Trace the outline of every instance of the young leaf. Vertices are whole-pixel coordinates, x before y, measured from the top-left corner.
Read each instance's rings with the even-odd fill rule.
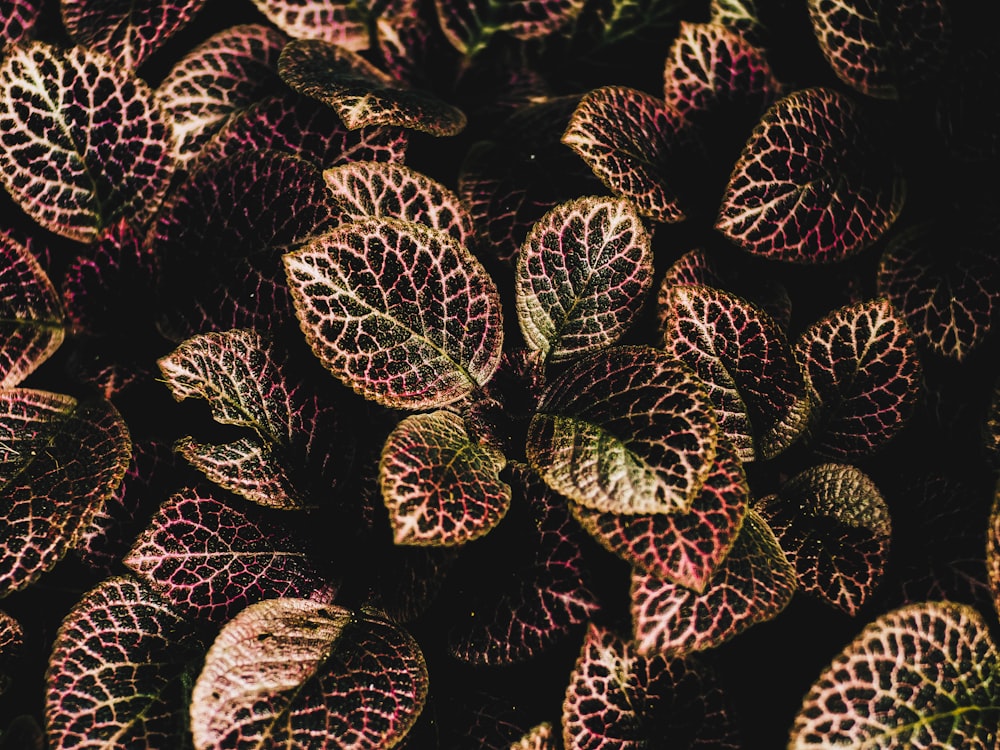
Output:
[[[338,420],[335,408],[289,377],[284,352],[256,332],[239,328],[222,333],[208,333],[188,340],[157,362],[165,381],[177,402],[190,397],[207,399],[217,422],[249,428],[253,433],[225,445],[203,444],[188,436],[176,446],[185,458],[215,483],[259,505],[288,509],[316,503],[309,495],[313,486],[325,493],[340,484],[336,470],[349,463],[353,447]],[[310,484],[304,477],[309,466],[319,475]]]
[[[740,634],[753,625],[773,619],[786,607],[796,589],[795,570],[788,561],[767,524],[756,511],[750,508],[732,549],[703,592],[699,593],[640,571],[633,571],[631,593],[634,633],[637,652],[644,655],[656,653],[666,656],[684,656],[692,652],[716,647]]]
[[[687,513],[660,513],[632,515],[595,511],[573,503],[569,506],[575,518],[602,545],[631,564],[633,568],[702,593],[715,570],[721,565],[736,539],[745,516],[749,491],[745,473],[733,447],[727,440],[720,440],[715,465]]]
[[[223,125],[232,114],[240,111],[267,95],[279,92],[282,88],[276,69],[279,56],[287,38],[277,30],[261,25],[249,24],[232,27],[216,33],[177,62],[158,88],[158,96],[173,119],[176,139],[176,156],[179,161],[186,162],[198,155],[203,146]]]
[[[851,616],[856,615],[881,579],[888,557],[891,529],[889,510],[878,489],[864,473],[852,466],[837,464],[825,464],[805,470],[781,486],[778,494],[763,498],[754,507],[767,521],[789,561],[795,567],[800,590],[816,596]]]
[[[120,216],[127,216],[136,224],[143,224],[155,211],[166,190],[174,165],[171,125],[151,91],[133,72],[108,55],[78,46],[65,51],[38,41],[9,46],[0,65],[0,181],[24,211],[45,228],[74,240],[89,242]]]
[[[14,680],[14,674],[12,668],[21,656],[24,644],[24,634],[20,623],[7,613],[0,610],[0,696],[6,692]]]
[[[474,233],[472,219],[456,194],[440,183],[400,164],[357,161],[347,165],[325,170],[324,178],[336,204],[347,222],[379,217],[393,218],[421,224],[449,234],[462,246],[470,249]]]
[[[348,128],[353,129],[368,125],[386,125],[403,127],[425,132],[435,136],[450,136],[462,132],[467,122],[463,112],[429,92],[407,87],[350,50],[319,40],[296,40],[289,43],[282,52],[279,61],[279,72],[283,80],[295,91],[318,100],[333,108]]]
[[[506,464],[506,457],[495,449],[470,438],[460,417],[447,410],[407,417],[395,428],[385,443],[379,467],[379,478],[383,499],[388,509],[396,544],[446,546],[463,544],[486,534],[501,520],[510,504],[511,489],[498,475]]]
[[[134,70],[197,15],[207,0],[117,0],[113,2],[96,2],[92,0],[61,0],[60,7],[63,24],[71,38],[76,42],[118,60],[125,68]]]
[[[651,285],[653,269],[651,239],[633,205],[625,199],[585,197],[560,205],[548,213],[532,228],[519,254],[516,269],[516,304],[521,331],[529,347],[553,362],[569,360],[609,346],[619,339],[633,322]]]
[[[885,150],[871,134],[871,124],[864,120],[857,106],[848,97],[828,88],[801,89],[777,101],[764,115],[747,142],[727,186],[715,228],[750,253],[772,259],[800,263],[824,263],[840,261],[865,249],[881,237],[902,211],[906,185]]]
[[[364,3],[360,3],[355,0],[252,0],[254,5],[276,26],[291,37],[299,39],[306,38],[321,39],[354,51],[361,51],[369,48],[370,42]]]
[[[115,492],[127,469],[131,448],[129,434],[121,417],[110,403],[103,400],[79,401],[69,396],[28,389],[7,389],[0,391],[0,491],[4,523],[0,525],[0,597],[24,588],[48,570],[72,548],[111,494]]]
[[[690,660],[665,658],[657,653],[645,656],[636,653],[634,645],[610,631],[591,624],[571,677],[563,705],[563,741],[566,748],[593,750],[630,750],[634,748],[657,747],[666,741],[673,747],[733,749],[739,747],[738,739],[728,716],[723,694],[714,675]]]
[[[589,92],[579,103],[562,138],[562,142],[574,150],[590,167],[603,184],[614,193],[634,201],[641,214],[658,222],[676,222],[685,218],[674,193],[667,163],[673,140],[677,116],[660,101],[644,92],[622,86],[606,86]]]
[[[407,633],[377,615],[302,599],[282,598],[250,605],[223,627],[206,656],[204,666],[194,686],[191,704],[191,729],[196,750],[244,749],[276,746],[363,750],[395,748],[410,730],[424,706],[428,688],[427,669],[420,648]]]
[[[9,388],[17,385],[58,349],[65,337],[65,327],[63,307],[58,293],[47,275],[31,251],[0,230],[0,388]]]
[[[122,562],[167,599],[186,616],[222,623],[249,604],[264,599],[286,596],[299,596],[329,601],[337,590],[320,573],[296,540],[255,506],[238,507],[193,489],[185,489],[166,499]]]
[[[838,78],[859,91],[873,97],[895,99],[904,96],[929,80],[945,63],[951,38],[951,25],[948,4],[942,0],[911,0],[873,5],[863,0],[809,0],[809,13],[822,52]]]
[[[706,385],[715,406],[720,428],[734,444],[742,461],[773,458],[793,443],[806,427],[810,409],[810,401],[802,371],[782,329],[758,307],[736,296],[710,287],[693,285],[673,285],[661,297],[664,304],[663,340],[665,349],[691,367]]]
[[[907,606],[884,615],[869,625],[829,664],[808,692],[791,730],[789,750],[817,750],[836,746],[853,748],[888,747],[994,748],[995,729],[1000,718],[1000,689],[997,682],[997,652],[984,618],[968,605],[946,602],[929,602]]]
[[[336,225],[336,213],[318,168],[301,159],[275,151],[249,151],[215,162],[202,164],[176,191],[164,207],[150,236],[162,266],[158,289],[162,308],[160,326],[164,333],[177,342],[204,331],[245,328],[277,330],[294,321],[289,293],[285,287],[281,255]]]
[[[5,0],[2,13],[0,13],[0,48],[9,44],[15,44],[30,37],[39,18],[42,6],[46,0]]]
[[[868,454],[884,444],[904,426],[915,404],[920,390],[922,372],[914,341],[904,321],[886,299],[879,299],[836,310],[804,332],[796,344],[795,353],[807,376],[814,408],[814,424],[810,426],[810,437],[817,451],[834,458]]]
[[[466,59],[470,59],[485,48],[493,34],[501,32],[523,41],[554,35],[572,22],[585,6],[585,0],[546,0],[540,3],[521,0],[515,2],[495,3],[484,0],[434,0],[440,26],[446,38]]]
[[[130,577],[113,577],[101,583],[78,602],[63,621],[52,648],[46,680],[45,713],[48,738],[53,748],[162,747],[183,747],[187,740],[185,716],[190,682],[204,648],[192,624],[146,583]]]
[[[449,235],[415,224],[384,217],[346,224],[296,251],[283,256],[295,309],[308,342],[326,368],[361,395],[393,408],[424,409],[439,407],[461,399],[488,381],[499,364],[503,337],[499,297],[495,285],[479,262]]]
[[[553,490],[586,507],[601,511],[631,514],[666,513],[689,510],[714,464],[719,430],[710,398],[700,380],[682,363],[650,347],[619,347],[582,358],[548,387],[529,426],[527,456],[532,466]]]

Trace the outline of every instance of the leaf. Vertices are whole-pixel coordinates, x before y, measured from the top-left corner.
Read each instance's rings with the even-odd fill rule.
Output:
[[[795,353],[806,374],[814,407],[814,425],[810,427],[812,447],[823,455],[835,458],[869,454],[887,442],[904,426],[913,409],[920,391],[922,371],[914,340],[904,321],[886,299],[878,299],[837,309],[802,333],[796,345]]]
[[[984,441],[989,459],[995,468],[1000,468],[1000,378],[994,385],[984,425]]]
[[[715,226],[724,236],[752,254],[783,261],[808,264],[838,262],[858,253],[878,240],[900,214],[905,196],[905,183],[857,106],[846,96],[828,88],[810,88],[793,92],[778,101],[766,112],[748,140],[729,180]]]
[[[650,236],[631,203],[624,199],[585,197],[561,205],[548,212],[530,231],[518,257],[515,276],[516,304],[521,331],[530,348],[542,354],[548,362],[566,361],[606,347],[616,342],[632,324],[652,283],[653,265]]]
[[[63,25],[73,41],[118,60],[125,68],[134,70],[195,17],[205,5],[206,0],[118,0],[114,2],[95,2],[91,0],[62,0],[60,6]]]
[[[20,623],[6,612],[0,611],[0,695],[6,693],[11,685],[16,679],[16,674],[13,670],[17,662],[21,658],[24,645],[24,634]]]
[[[751,36],[761,28],[761,24],[757,7],[759,0],[710,0],[710,22],[723,25],[737,30]]]
[[[249,606],[223,627],[210,649],[192,694],[191,727],[196,750],[257,748],[267,746],[369,749],[392,748],[398,744],[418,718],[427,696],[429,674],[417,643],[405,632],[377,615],[301,599],[276,599]]]
[[[633,571],[631,591],[633,625],[637,653],[644,655],[683,656],[693,652],[717,647],[753,626],[775,618],[790,601],[796,589],[795,570],[784,555],[767,523],[751,508],[748,512],[732,549],[702,594],[640,571]]]
[[[962,361],[988,337],[1000,310],[1000,260],[992,250],[993,239],[969,233],[951,223],[934,222],[917,225],[894,237],[883,253],[878,272],[878,289],[904,316],[917,341],[938,354]],[[943,243],[950,247],[947,254],[938,251]]]
[[[27,587],[63,557],[79,540],[81,534],[121,482],[128,465],[131,443],[125,423],[110,402],[99,400],[79,401],[69,396],[28,389],[8,389],[0,391],[0,496],[3,500],[0,512],[5,520],[0,527],[0,597]]]
[[[558,750],[561,746],[558,741],[558,736],[557,732],[550,723],[544,722],[535,726],[518,741],[510,745],[510,750]]]
[[[383,499],[388,510],[396,544],[443,546],[460,545],[486,534],[503,518],[510,503],[511,488],[498,477],[507,462],[504,455],[494,448],[470,438],[460,417],[446,410],[414,415],[401,421],[386,440],[379,467],[379,478]]]
[[[871,623],[829,664],[806,695],[791,731],[789,750],[834,747],[934,747],[991,748],[995,746],[995,728],[1000,717],[1000,697],[996,681],[997,653],[984,618],[970,606],[947,602],[927,602],[896,609]]]
[[[232,114],[240,112],[265,96],[280,92],[282,88],[277,72],[278,58],[287,38],[276,30],[262,25],[248,24],[230,27],[215,34],[180,59],[158,87],[157,94],[165,109],[173,119],[176,142],[175,157],[184,164],[197,156],[204,145],[225,123]]]
[[[473,221],[456,194],[439,182],[401,164],[357,161],[353,163],[324,171],[324,178],[336,204],[348,222],[378,217],[391,218],[422,224],[449,234],[464,247],[471,248],[474,234]]]
[[[563,705],[563,740],[565,747],[592,750],[621,750],[659,746],[667,737],[671,746],[697,748],[737,748],[739,744],[727,712],[722,691],[714,675],[691,660],[667,659],[658,654],[644,656],[636,653],[634,645],[608,630],[591,624],[571,677]]]
[[[600,544],[630,564],[633,568],[702,593],[713,573],[721,565],[736,539],[746,514],[749,491],[746,475],[733,447],[727,440],[720,440],[714,466],[687,513],[660,513],[633,515],[594,511],[574,503],[570,505],[574,517]]]
[[[676,222],[684,219],[684,213],[678,205],[668,164],[677,117],[658,99],[635,89],[619,86],[605,86],[589,92],[579,103],[562,138],[562,143],[573,149],[588,165],[605,186],[615,194],[632,200],[642,215],[658,222]]]
[[[856,615],[880,581],[888,558],[891,529],[889,510],[881,494],[869,477],[853,466],[838,464],[822,464],[803,471],[782,485],[778,493],[761,499],[754,507],[767,520],[788,560],[796,570],[799,587],[851,616]]]
[[[290,92],[267,97],[232,115],[204,147],[199,158],[206,163],[242,152],[267,149],[281,151],[307,159],[320,168],[358,161],[380,161],[403,162],[409,141],[406,131],[392,127],[374,126],[348,130],[330,108],[312,99]]]
[[[516,2],[494,3],[482,0],[435,0],[435,6],[441,29],[447,39],[467,60],[484,50],[495,33],[504,33],[522,41],[554,36],[571,24],[584,8],[585,0],[546,0],[542,2],[531,2],[520,0]]]
[[[449,235],[412,223],[385,218],[349,223],[284,257],[292,298],[306,339],[321,362],[339,379],[365,397],[392,408],[429,409],[456,402],[487,382],[499,364],[503,338],[500,304],[496,287],[481,264]]]
[[[39,18],[44,0],[6,0],[4,4],[4,11],[0,16],[0,47],[20,42],[33,36],[34,28]]]
[[[467,123],[463,112],[429,92],[408,87],[377,68],[363,58],[347,49],[319,40],[293,40],[282,51],[278,66],[280,76],[293,90],[316,99],[333,108],[348,129],[377,125],[399,126],[428,133],[435,136],[451,136],[461,132]]]
[[[369,49],[370,41],[364,4],[353,0],[252,0],[257,9],[270,21],[292,38],[320,39],[354,51]]]
[[[107,579],[86,594],[66,616],[55,638],[46,677],[45,713],[47,734],[53,748],[157,747],[183,747],[187,736],[185,717],[190,682],[204,648],[191,623],[143,581],[121,576]]]
[[[0,232],[0,388],[8,388],[16,386],[59,348],[65,336],[64,310],[58,293],[44,270],[30,250],[16,241],[8,233]]]
[[[285,284],[281,256],[336,225],[336,213],[318,168],[301,159],[275,151],[251,151],[203,165],[182,183],[164,207],[151,235],[154,250],[161,262],[161,276],[157,287],[161,302],[160,327],[164,334],[178,342],[200,332],[238,328],[281,330],[283,325],[294,322],[291,300]]]
[[[713,407],[704,386],[684,364],[650,347],[620,347],[587,356],[577,362],[548,387],[529,426],[527,452],[529,462],[551,488],[583,506],[600,511],[633,514],[665,513],[689,510],[714,464],[719,431]]]
[[[810,409],[810,402],[803,374],[783,331],[763,310],[741,298],[710,287],[694,285],[673,285],[661,297],[663,308],[663,344],[666,351],[689,365],[705,384],[714,403],[720,427],[733,442],[742,461],[774,458],[795,442],[806,427]]]
[[[208,333],[190,339],[157,362],[165,382],[175,399],[202,398],[211,404],[213,417],[219,423],[248,428],[251,433],[225,445],[205,444],[187,436],[176,446],[186,459],[215,483],[259,505],[283,509],[297,508],[316,503],[311,491],[326,493],[339,490],[343,480],[340,470],[349,465],[354,446],[340,422],[335,405],[310,390],[301,377],[292,379],[285,352],[255,331],[236,329],[221,333]]]
[[[171,125],[151,91],[132,71],[106,55],[81,47],[62,50],[38,41],[9,46],[0,65],[0,181],[21,208],[44,228],[74,240],[89,242],[122,215],[140,225],[152,216],[165,192],[174,166]]]
[[[809,14],[822,52],[838,78],[864,94],[878,98],[895,99],[908,94],[929,82],[945,63],[951,40],[951,25],[948,5],[940,0],[906,0],[896,3],[872,5],[861,0],[809,0]]]
[[[319,600],[330,600],[337,589],[318,570],[297,540],[256,506],[228,504],[203,491],[189,488],[177,492],[164,502],[123,560],[124,564],[149,584],[184,615],[217,623],[224,623],[249,604],[265,599],[287,596],[304,596]]]
[[[1000,482],[998,482],[994,493],[994,497],[989,519],[986,554],[986,562],[988,581],[993,598],[995,611],[1000,612]]]

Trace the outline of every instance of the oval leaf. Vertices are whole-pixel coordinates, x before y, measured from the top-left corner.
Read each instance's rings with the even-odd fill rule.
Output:
[[[790,601],[796,589],[795,570],[788,561],[767,524],[753,509],[749,509],[738,537],[725,561],[709,582],[702,594],[640,571],[633,571],[631,593],[633,625],[637,652],[646,655],[655,653],[667,656],[683,656],[692,652],[716,647],[740,634],[752,626],[772,619],[780,613]]]
[[[68,396],[29,389],[0,390],[0,493],[4,523],[0,525],[0,597],[28,586],[58,561],[75,545],[108,498],[116,491],[126,472],[131,454],[131,442],[125,423],[109,401],[97,400],[80,402]]]
[[[486,383],[499,365],[503,337],[499,297],[495,285],[479,262],[449,235],[412,223],[384,218],[348,224],[285,256],[285,265],[296,313],[313,352],[331,372],[361,395],[393,408],[424,409],[442,406],[460,399]]]
[[[843,457],[869,454],[889,440],[904,426],[914,407],[921,387],[922,370],[913,338],[903,320],[887,300],[880,299],[838,309],[805,331],[796,344],[795,353],[807,376],[814,408],[814,424],[809,427],[816,451],[831,457]]]
[[[367,4],[351,0],[252,0],[254,5],[276,26],[293,38],[310,38],[321,39],[351,50],[360,51],[368,49],[370,42],[366,15],[363,10]]]
[[[78,46],[65,51],[39,42],[9,46],[0,65],[0,180],[24,211],[46,229],[81,242],[90,242],[119,216],[126,216],[139,225],[152,216],[166,190],[173,168],[173,139],[170,121],[165,117],[152,91],[129,69],[107,55]]]
[[[665,513],[689,510],[714,464],[719,431],[713,407],[704,386],[685,365],[662,352],[646,347],[620,347],[588,356],[576,363],[545,390],[528,430],[527,458],[552,489],[593,510],[632,514]]]
[[[883,148],[869,133],[871,123],[864,122],[856,105],[844,95],[824,87],[799,90],[779,100],[766,112],[748,140],[729,180],[715,227],[748,252],[772,259],[800,263],[838,262],[865,249],[882,236],[902,210],[906,185]]]
[[[129,577],[114,577],[103,582],[84,596],[68,614],[57,633],[48,664],[45,713],[48,738],[53,748],[182,747],[187,739],[185,716],[187,709],[187,691],[203,648],[192,624],[145,583]]]
[[[783,551],[796,570],[800,588],[850,615],[855,615],[879,583],[888,558],[891,524],[888,507],[879,491],[869,477],[853,466],[837,464],[823,464],[800,473],[783,485],[778,494],[764,498],[755,505],[773,530]]]
[[[507,463],[501,452],[485,444],[474,442],[467,433],[461,418],[451,412],[438,411],[406,418],[394,429],[385,443],[379,467],[379,478],[383,499],[388,509],[396,544],[446,546],[463,544],[488,533],[506,513],[511,497],[510,488],[498,475]]]
[[[996,680],[997,652],[983,617],[970,606],[946,602],[928,602],[907,606],[884,615],[869,625],[837,656],[808,692],[790,733],[789,750],[808,750],[835,747],[856,748],[881,747],[943,747],[987,750],[996,746],[995,728],[1000,720],[1000,691]]]
[[[628,200],[586,197],[560,205],[548,213],[532,228],[519,254],[516,271],[516,305],[522,333],[530,348],[542,353],[548,361],[555,362],[571,359],[611,345],[621,337],[634,320],[652,283],[653,264],[650,237],[632,204]]]
[[[276,599],[249,606],[223,627],[206,656],[204,666],[194,686],[191,704],[191,729],[196,750],[241,750],[268,746],[307,747],[319,749],[379,750],[395,747],[415,723],[427,697],[428,677],[424,659],[415,641],[407,633],[376,615],[300,599]]]

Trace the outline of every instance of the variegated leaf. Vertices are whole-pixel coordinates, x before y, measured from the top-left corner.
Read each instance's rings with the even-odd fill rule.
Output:
[[[354,0],[252,0],[254,5],[273,23],[292,38],[321,39],[355,51],[369,49],[370,41],[365,5]]]
[[[45,0],[5,0],[2,13],[0,13],[0,47],[16,43],[31,38],[41,13]]]
[[[0,611],[0,695],[4,694],[16,679],[13,668],[17,666],[17,661],[21,658],[24,645],[24,633],[21,624],[6,612]]]
[[[499,32],[507,34],[523,41],[554,35],[572,22],[585,6],[584,0],[546,0],[542,2],[529,2],[525,0],[497,3],[486,0],[435,0],[437,15],[441,28],[449,42],[468,59],[485,49],[493,35]]]

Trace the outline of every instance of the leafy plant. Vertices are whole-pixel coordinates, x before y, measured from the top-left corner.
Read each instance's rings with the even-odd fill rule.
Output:
[[[574,0],[544,3],[137,0],[126,8],[90,0],[15,0],[0,15],[0,474],[4,520],[0,528],[0,747],[594,749],[637,747],[995,747],[1000,724],[992,612],[1000,608],[1000,405],[996,328],[1000,290],[993,174],[997,165],[995,62],[987,11],[947,0],[870,3],[817,0]]]

